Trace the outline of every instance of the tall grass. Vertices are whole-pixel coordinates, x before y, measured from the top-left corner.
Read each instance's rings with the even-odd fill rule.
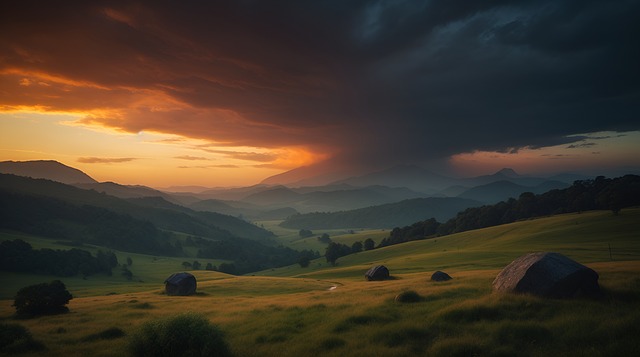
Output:
[[[222,357],[230,355],[227,344],[220,330],[205,318],[195,313],[191,312],[165,318],[147,321],[132,335],[129,346],[133,356],[165,357],[180,356],[218,356]]]
[[[561,216],[529,221],[361,253],[340,259],[337,267],[292,267],[261,273],[279,276],[251,276],[235,277],[213,272],[197,272],[199,295],[175,298],[161,294],[163,275],[142,290],[136,285],[118,285],[116,294],[107,294],[112,288],[85,286],[85,294],[70,301],[70,314],[19,321],[36,340],[47,346],[47,356],[79,355],[110,356],[130,354],[129,346],[146,324],[154,325],[187,311],[197,311],[197,316],[208,323],[215,323],[224,334],[230,352],[236,356],[446,356],[454,355],[521,356],[567,355],[572,356],[635,355],[640,348],[640,248],[636,242],[640,210],[624,211],[618,218],[605,212]],[[559,250],[598,271],[604,295],[601,299],[554,300],[522,295],[502,295],[491,293],[491,282],[502,267],[522,253],[536,250]],[[363,275],[367,268],[378,263],[386,265],[396,279],[382,282],[366,282]],[[13,317],[12,300],[0,300],[0,320]],[[432,282],[429,278],[434,270],[443,270],[454,278],[446,282]],[[410,303],[398,303],[395,296],[412,291],[420,298]],[[614,261],[610,261],[607,249],[608,241],[614,248]],[[122,331],[125,336],[110,338],[115,331]],[[27,352],[25,356],[35,356],[40,352]]]

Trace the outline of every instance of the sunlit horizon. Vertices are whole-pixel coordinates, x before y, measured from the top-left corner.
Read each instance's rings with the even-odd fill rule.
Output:
[[[143,185],[156,188],[168,188],[174,186],[237,187],[254,185],[269,177],[300,167],[315,164],[329,157],[320,153],[314,153],[304,148],[284,148],[230,147],[203,140],[166,133],[147,131],[132,133],[101,126],[89,126],[80,122],[81,114],[26,111],[0,112],[0,126],[4,134],[0,150],[0,161],[54,160],[81,170],[100,182],[114,182],[127,185]],[[503,168],[511,168],[522,175],[537,176],[550,176],[563,173],[600,174],[616,173],[639,166],[636,150],[640,141],[640,132],[617,133],[603,132],[584,135],[579,144],[567,144],[541,148],[526,148],[504,152],[478,151],[453,155],[449,160],[447,172],[435,172],[456,177],[467,177],[492,174]]]
[[[251,2],[195,2],[189,5],[177,2],[39,4],[8,3],[0,31],[0,161],[55,160],[83,170],[98,180],[161,187],[178,185],[219,186],[247,186],[300,167],[311,167],[306,175],[344,176],[360,175],[401,165],[416,165],[443,175],[462,177],[489,174],[507,166],[525,175],[547,175],[566,172],[602,174],[639,170],[640,162],[639,52],[634,38],[636,10],[633,3],[564,2],[447,4],[436,2],[364,2],[330,6],[316,1],[302,5],[280,4],[271,11],[261,11]]]

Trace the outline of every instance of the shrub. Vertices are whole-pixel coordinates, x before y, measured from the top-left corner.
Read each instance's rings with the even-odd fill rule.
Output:
[[[436,340],[428,351],[428,355],[437,357],[442,356],[450,357],[477,356],[485,355],[487,354],[478,338],[470,336],[460,336],[460,337]]]
[[[25,287],[19,290],[15,298],[13,305],[16,309],[17,314],[23,316],[32,316],[44,314],[59,313],[67,312],[68,308],[65,306],[72,299],[72,295],[67,291],[65,285],[59,280],[55,280],[49,283],[43,283]]]
[[[395,296],[395,301],[401,303],[410,303],[419,302],[423,299],[422,298],[417,292],[410,290],[409,291],[405,291]]]
[[[149,321],[141,326],[140,330],[132,335],[129,346],[133,356],[230,356],[229,349],[222,333],[217,326],[213,325],[205,318],[194,313],[186,313],[170,317]]]
[[[0,323],[0,353],[20,353],[24,352],[44,350],[45,348],[43,344],[33,339],[28,329],[23,326],[18,324]]]
[[[325,339],[321,342],[320,347],[320,349],[325,350],[332,350],[346,345],[346,341],[340,338],[335,337],[331,337],[326,339]]]
[[[497,330],[496,339],[500,345],[509,345],[509,344],[518,346],[529,345],[539,345],[547,343],[553,338],[551,331],[537,323],[521,322],[508,322],[510,323],[505,323]]]
[[[81,340],[88,342],[99,340],[107,340],[120,338],[125,336],[125,332],[119,328],[115,327],[111,327],[98,333],[92,334],[85,337]]]
[[[419,351],[417,350],[423,351],[429,344],[433,337],[426,328],[408,326],[406,327],[401,327],[390,329],[381,329],[373,338],[373,342],[382,343],[388,347],[394,347],[403,346],[410,347],[414,350]]]

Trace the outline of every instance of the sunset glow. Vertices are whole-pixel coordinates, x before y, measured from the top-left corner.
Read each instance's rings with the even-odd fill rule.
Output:
[[[252,185],[267,176],[300,166],[308,165],[322,158],[304,149],[295,147],[271,149],[248,147],[231,147],[200,139],[189,138],[172,134],[147,131],[130,133],[103,126],[87,126],[80,114],[49,113],[45,111],[24,111],[0,112],[0,126],[3,135],[0,151],[1,160],[27,161],[32,160],[56,160],[87,172],[98,181],[111,181],[126,184],[144,184],[156,187],[166,187],[174,185],[199,185],[207,187]]]
[[[507,166],[527,174],[550,174],[569,171],[606,174],[640,168],[640,84],[636,38],[635,5],[625,4],[546,2],[514,5],[369,2],[301,5],[223,2],[159,3],[142,1],[134,4],[4,4],[0,32],[0,160],[56,160],[82,170],[98,180],[163,187],[174,185],[232,186],[257,184],[265,178],[303,166],[317,166],[314,172],[339,170],[362,174],[406,163],[458,176],[490,173]],[[600,37],[583,35],[601,27],[609,28]]]
[[[562,172],[583,172],[595,175],[607,173],[621,174],[620,170],[635,170],[640,164],[637,152],[640,141],[640,132],[635,131],[622,134],[608,132],[596,133],[584,136],[585,138],[576,144],[560,145],[534,149],[529,147],[509,152],[499,152],[477,151],[455,155],[451,157],[450,163],[457,172],[469,175],[480,175],[495,172],[506,167],[512,168],[522,174],[545,174],[549,175]]]

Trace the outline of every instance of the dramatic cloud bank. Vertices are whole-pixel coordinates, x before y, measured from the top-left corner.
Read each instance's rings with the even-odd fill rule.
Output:
[[[67,111],[87,113],[80,123],[105,126],[131,132],[148,130],[207,140],[222,146],[246,146],[264,148],[301,148],[318,155],[333,156],[335,161],[378,167],[399,163],[438,163],[456,154],[478,151],[515,152],[523,148],[542,148],[558,144],[585,146],[583,134],[605,131],[630,131],[640,129],[640,1],[449,1],[167,1],[107,1],[3,1],[0,8],[0,109],[7,111],[28,108],[46,111]],[[228,152],[224,155],[269,164],[276,159],[269,153]],[[115,159],[84,158],[89,162],[108,162]],[[181,157],[195,162],[200,157]]]

